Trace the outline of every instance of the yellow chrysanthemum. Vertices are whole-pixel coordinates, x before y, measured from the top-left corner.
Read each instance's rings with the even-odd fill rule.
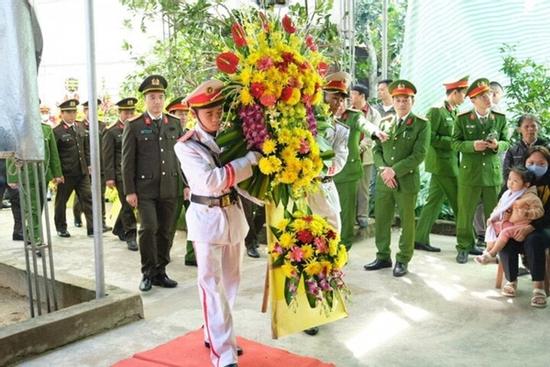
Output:
[[[303,255],[305,260],[309,260],[314,254],[314,250],[312,246],[308,244],[309,245],[306,245],[302,246]]]
[[[281,220],[280,220],[275,227],[277,229],[280,231],[284,231],[290,222],[290,220],[286,218],[285,218]]]
[[[327,273],[327,274],[330,273],[333,267],[332,263],[328,261],[324,260],[326,261],[321,261],[320,263],[323,269],[323,271]]]
[[[243,105],[251,105],[254,101],[254,100],[248,88],[242,88],[240,94],[240,100]]]
[[[329,241],[329,255],[332,256],[336,256],[338,252],[339,246],[339,241],[335,239],[333,239]]]
[[[275,152],[276,148],[277,145],[275,140],[271,139],[266,139],[263,144],[262,147],[263,153],[266,154],[271,154]]]
[[[274,165],[270,157],[262,157],[259,162],[259,168],[262,173],[266,175],[270,175],[276,172],[277,172],[278,167]]]
[[[296,231],[300,231],[306,229],[308,226],[307,222],[302,219],[295,219],[291,225],[294,230]]]
[[[291,278],[296,276],[297,272],[297,268],[290,263],[289,261],[285,261],[283,265],[282,264],[281,269],[286,278]]]
[[[295,240],[293,236],[289,233],[285,232],[279,237],[279,242],[283,248],[287,249],[291,247],[295,242]]]
[[[344,245],[340,245],[337,258],[335,262],[335,267],[339,269],[343,268],[347,262],[348,260],[347,250],[346,249]]]
[[[305,266],[304,270],[308,275],[312,276],[317,275],[321,272],[323,268],[319,262],[317,261],[312,261]]]

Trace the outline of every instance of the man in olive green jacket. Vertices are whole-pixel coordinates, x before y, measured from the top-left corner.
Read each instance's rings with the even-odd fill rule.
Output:
[[[452,148],[461,153],[461,160],[459,165],[458,184],[457,253],[456,261],[462,264],[467,262],[469,252],[474,248],[475,242],[472,225],[475,209],[481,198],[487,219],[497,203],[498,193],[502,184],[502,172],[500,159],[498,154],[507,150],[509,146],[505,115],[491,110],[491,105],[489,81],[484,77],[473,82],[466,92],[475,108],[458,116],[452,140]]]
[[[396,256],[396,262],[393,272],[394,276],[399,277],[408,273],[408,264],[413,256],[415,224],[415,207],[417,195],[420,188],[419,167],[425,157],[429,142],[430,128],[428,121],[415,115],[411,112],[416,92],[415,85],[405,80],[397,80],[390,84],[389,88],[396,112],[396,117],[389,122],[381,125],[382,130],[389,133],[389,139],[385,142],[377,142],[374,148],[374,160],[379,173],[376,183],[375,214],[375,240],[378,251],[374,261],[364,266],[365,270],[377,270],[392,266],[390,245],[391,239],[391,229],[394,213],[393,209],[397,203],[401,222],[402,232],[399,242],[399,252]]]
[[[431,139],[425,161],[425,171],[431,173],[431,177],[428,196],[420,214],[416,228],[415,249],[433,252],[440,252],[440,248],[430,246],[429,236],[432,227],[440,212],[446,197],[455,215],[457,215],[457,193],[458,153],[451,148],[451,141],[457,114],[457,107],[464,102],[466,88],[468,87],[468,75],[458,80],[454,80],[444,84],[447,97],[441,106],[431,107],[427,114],[431,129]]]

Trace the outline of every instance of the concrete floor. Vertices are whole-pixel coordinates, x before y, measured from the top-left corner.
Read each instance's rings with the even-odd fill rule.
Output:
[[[375,257],[374,239],[362,240],[354,245],[347,268],[346,280],[352,292],[348,318],[323,327],[317,336],[311,337],[301,333],[275,340],[271,340],[269,314],[260,313],[266,258],[264,245],[261,259],[252,259],[245,256],[241,287],[234,314],[238,335],[299,354],[312,356],[340,367],[367,366],[549,366],[550,309],[535,309],[529,306],[530,280],[525,277],[520,278],[518,298],[506,299],[493,288],[496,266],[479,266],[471,260],[466,266],[455,263],[454,238],[434,235],[431,244],[443,247],[443,252],[435,254],[417,251],[409,267],[410,274],[402,278],[393,278],[390,268],[375,272],[364,272],[363,265]],[[202,321],[195,279],[195,268],[183,266],[185,232],[177,232],[172,260],[167,273],[180,283],[176,289],[156,288],[143,295],[146,319],[72,344],[24,362],[20,366],[108,366],[137,352],[149,349],[201,326]],[[61,277],[64,273],[89,278],[94,276],[93,241],[85,236],[85,230],[68,225],[73,237],[68,239],[54,238],[56,274]],[[107,233],[104,240],[106,282],[136,292],[141,277],[138,253],[126,250],[125,244]],[[23,262],[21,242],[11,242],[11,213],[5,208],[0,213],[0,262]],[[396,248],[398,231],[394,231],[393,242]],[[72,213],[67,216],[72,222]]]

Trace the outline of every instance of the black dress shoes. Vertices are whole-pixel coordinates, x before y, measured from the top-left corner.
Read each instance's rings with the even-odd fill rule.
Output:
[[[88,237],[92,237],[94,236],[93,229],[89,230],[87,230],[87,235]]]
[[[463,250],[459,250],[457,255],[456,258],[457,263],[462,264],[464,264],[468,262],[468,251]]]
[[[112,233],[114,235],[118,237],[120,241],[126,241],[126,237],[122,231],[117,231],[113,230]]]
[[[247,255],[252,258],[260,258],[260,255],[256,247],[252,247],[247,249]]]
[[[237,351],[237,355],[240,356],[244,353],[242,348],[239,346],[237,346],[236,351]],[[210,348],[210,346],[209,342],[205,341],[204,344],[206,348]],[[235,365],[237,364],[232,364]],[[230,364],[229,366],[231,366]]]
[[[152,286],[152,282],[150,277],[145,277],[145,275],[139,285],[139,290],[143,292],[147,292],[147,291],[151,290]]]
[[[434,247],[429,244],[428,244],[417,242],[414,243],[414,248],[417,250],[421,250],[429,252],[439,252],[442,250],[439,248]]]
[[[408,272],[408,265],[403,263],[399,262],[396,261],[395,268],[394,266],[393,272],[393,276],[396,277],[400,277],[406,275]]]
[[[305,333],[308,335],[313,336],[317,335],[319,331],[319,327],[315,327],[311,328],[304,330],[304,334]]]
[[[137,243],[135,239],[131,239],[127,241],[127,246],[128,250],[133,251],[138,251],[138,247]]]
[[[74,226],[78,228],[82,227],[82,221],[80,220],[75,220],[74,222]]]
[[[159,286],[165,288],[175,288],[178,284],[177,282],[171,279],[164,273],[163,274],[159,274],[153,277],[152,280],[152,284],[156,286]]]
[[[383,260],[377,259],[372,262],[363,266],[366,271],[372,271],[381,269],[385,268],[389,268],[393,266],[391,260]]]
[[[103,227],[103,233],[113,230],[111,229],[113,228],[104,224],[102,227]]]
[[[471,255],[478,256],[483,254],[483,250],[481,249],[476,245],[474,245],[472,249],[469,250],[469,254]]]
[[[12,240],[15,241],[23,241],[24,239],[23,235],[20,233],[13,233],[12,236]]]
[[[59,237],[63,237],[66,238],[71,237],[70,233],[66,230],[62,230],[64,231],[57,231],[57,233]]]

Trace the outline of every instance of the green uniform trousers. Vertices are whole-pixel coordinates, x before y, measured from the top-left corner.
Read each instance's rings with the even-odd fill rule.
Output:
[[[370,189],[371,183],[373,180],[372,175],[374,164],[369,164],[367,165],[363,165],[363,175],[359,182],[357,198],[357,221],[361,227],[366,227],[368,222],[369,211]]]
[[[396,261],[406,264],[411,260],[414,248],[415,224],[415,209],[417,193],[405,193],[395,190],[380,189],[378,182],[377,187],[375,201],[375,238],[376,246],[378,251],[376,255],[378,260],[391,260],[391,251],[390,247],[391,239],[391,228],[394,216],[394,210],[396,203],[397,205],[400,218],[402,231],[399,241],[399,251],[396,256]]]
[[[356,216],[357,193],[359,180],[355,180],[338,183],[336,183],[341,209],[340,215],[342,226],[340,235],[342,243],[344,244],[347,250],[350,250],[353,242],[354,232],[354,227]]]
[[[457,244],[456,249],[459,251],[467,251],[473,248],[475,241],[473,226],[473,219],[476,208],[481,198],[484,205],[484,212],[487,219],[498,202],[499,186],[472,186],[458,185],[458,215],[456,227],[457,235]]]
[[[429,235],[433,225],[441,212],[441,208],[445,198],[447,198],[456,218],[458,211],[458,196],[457,177],[442,176],[436,174],[432,174],[429,189],[428,196],[424,205],[417,223],[415,237],[416,242],[419,242],[425,244],[430,244]]]

